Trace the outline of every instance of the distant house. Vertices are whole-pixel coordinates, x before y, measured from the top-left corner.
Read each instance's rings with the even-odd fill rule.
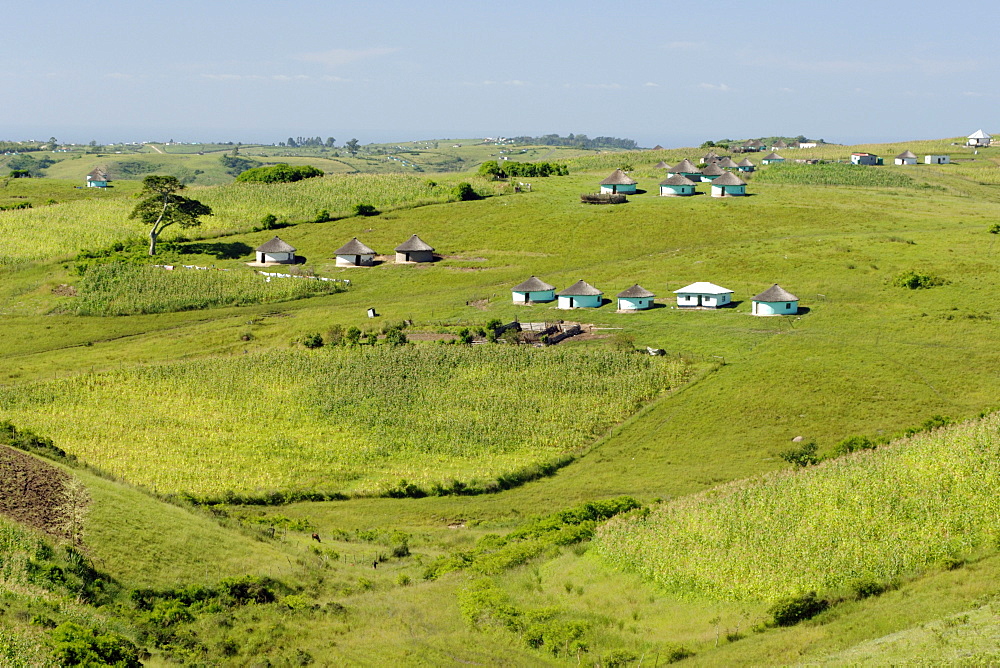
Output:
[[[679,175],[683,176],[693,181],[697,182],[701,181],[701,171],[689,160],[686,158],[676,165],[668,169],[668,176]]]
[[[717,162],[713,162],[701,170],[702,180],[707,181],[713,181],[717,178],[727,173]]]
[[[851,154],[851,163],[857,165],[877,165],[882,164],[883,161],[877,155],[865,152],[856,152]]]
[[[894,157],[894,165],[913,165],[917,164],[917,157],[911,150],[907,150]]]
[[[270,263],[293,264],[295,261],[295,253],[296,249],[286,242],[275,236],[274,238],[266,242],[255,249],[256,257],[256,262],[261,264]]]
[[[529,279],[512,288],[512,299],[514,304],[526,304],[546,302],[550,302],[556,299],[555,292],[555,287],[544,282],[532,275]]]
[[[746,183],[733,173],[727,172],[727,173],[714,179],[711,184],[711,197],[745,196]]]
[[[738,165],[728,156],[724,156],[717,161],[718,166],[724,169],[737,169]]]
[[[564,309],[583,308],[596,308],[601,306],[603,302],[602,297],[604,293],[584,281],[581,280],[558,293],[558,308]]]
[[[743,152],[758,152],[764,150],[765,147],[761,141],[755,139],[745,142],[741,147]]]
[[[661,161],[654,165],[654,169],[664,169],[670,167],[663,161]]]
[[[662,146],[658,144],[655,146],[650,150],[664,150]]]
[[[661,196],[687,196],[695,194],[696,183],[686,177],[679,174],[674,174],[659,184]]]
[[[649,309],[653,306],[655,295],[637,284],[617,294],[618,311],[632,311]]]
[[[947,155],[926,155],[924,161],[925,164],[950,164],[950,157]]]
[[[773,284],[770,288],[752,298],[752,314],[758,316],[785,315],[792,315],[798,313],[798,298],[782,288],[777,284]]]
[[[773,151],[787,149],[788,145],[781,139],[777,139],[772,145],[771,147]]]
[[[634,194],[636,191],[637,182],[620,169],[616,169],[609,177],[600,182],[600,192],[614,194]]]
[[[407,241],[395,248],[396,257],[395,258],[396,263],[434,262],[434,248],[426,243],[414,233]]]
[[[761,160],[762,164],[766,165],[773,164],[782,163],[786,160],[781,156],[776,153],[771,152]]]
[[[967,146],[983,147],[990,146],[991,142],[991,135],[987,134],[981,128],[967,137]]]
[[[677,305],[681,308],[717,308],[731,303],[731,295],[733,291],[709,282],[697,282],[673,292],[677,295]]]
[[[110,180],[106,172],[98,168],[93,169],[86,177],[87,187],[96,187],[107,188]]]
[[[736,164],[738,171],[750,173],[755,170],[755,165],[747,158],[745,158]]]
[[[345,245],[335,251],[336,261],[336,266],[373,266],[376,252],[361,242],[355,237]]]
[[[817,142],[798,142],[798,148],[802,149],[815,148],[819,147]]]
[[[714,151],[710,151],[709,153],[702,157],[701,162],[705,164],[710,164],[715,162],[720,158]]]

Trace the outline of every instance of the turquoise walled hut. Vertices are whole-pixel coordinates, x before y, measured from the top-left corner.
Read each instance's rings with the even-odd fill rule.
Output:
[[[619,311],[630,311],[645,310],[653,307],[655,295],[637,284],[619,293],[616,297]]]
[[[745,158],[736,164],[737,169],[742,172],[752,173],[755,169],[754,163],[747,158]]]
[[[581,308],[597,308],[603,305],[602,297],[604,293],[582,280],[581,280],[558,293],[558,308],[566,309]]]
[[[776,153],[772,152],[763,158],[761,161],[763,165],[776,164],[785,162],[784,158]]]
[[[711,188],[711,197],[745,196],[746,183],[732,173],[727,173],[722,176],[718,177],[712,181]]]
[[[798,298],[782,288],[777,284],[773,284],[770,288],[752,298],[752,314],[756,316],[793,315],[798,312]]]
[[[660,196],[689,196],[695,194],[696,183],[682,175],[675,174],[660,183]]]
[[[614,194],[635,194],[636,190],[637,182],[620,169],[616,169],[612,174],[600,183],[600,192]]]
[[[703,181],[713,181],[717,178],[727,173],[717,162],[713,162],[701,170],[702,178]]]
[[[554,286],[548,284],[532,275],[529,279],[512,288],[512,299],[514,304],[530,304],[535,303],[550,302],[556,299]]]
[[[683,176],[695,182],[701,181],[701,171],[689,160],[686,158],[676,165],[668,169],[668,176],[679,175]]]

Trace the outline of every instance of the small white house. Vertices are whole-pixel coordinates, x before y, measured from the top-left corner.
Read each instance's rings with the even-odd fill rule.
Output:
[[[558,308],[564,309],[583,308],[599,308],[603,303],[603,292],[599,290],[582,280],[581,280],[558,293]]]
[[[556,300],[555,291],[555,287],[543,281],[532,275],[529,279],[517,285],[512,288],[512,300],[514,304],[530,304],[535,303],[550,302]]]
[[[798,148],[802,149],[817,148],[819,143],[814,142],[798,142]]]
[[[911,150],[907,150],[894,157],[894,165],[913,165],[917,164],[917,157]]]
[[[991,142],[991,135],[985,132],[981,128],[967,137],[967,146],[983,147],[990,146]]]
[[[637,284],[617,294],[618,310],[628,312],[652,308],[654,301],[655,295]]]
[[[947,155],[926,155],[924,160],[925,164],[950,164],[950,157]]]
[[[676,173],[660,183],[660,196],[689,196],[695,194],[696,183],[686,177]]]
[[[600,192],[614,194],[635,194],[636,190],[637,182],[620,169],[616,169],[612,174],[600,183]]]
[[[677,305],[681,308],[716,308],[730,304],[733,291],[709,282],[697,282],[673,292],[677,295]]]
[[[376,252],[361,242],[355,237],[345,245],[335,251],[336,261],[336,266],[350,267],[351,266],[373,266]]]
[[[270,263],[293,264],[295,261],[295,253],[296,249],[276,236],[255,249],[256,257],[256,262],[261,264]]]
[[[430,262],[434,262],[434,248],[414,234],[407,241],[395,248],[395,263],[407,263]]]
[[[773,284],[770,288],[752,298],[752,314],[756,316],[793,315],[798,312],[798,298],[782,288],[777,284]]]
[[[727,173],[714,179],[711,184],[710,193],[712,197],[721,197],[742,196],[746,196],[746,183],[732,172]]]

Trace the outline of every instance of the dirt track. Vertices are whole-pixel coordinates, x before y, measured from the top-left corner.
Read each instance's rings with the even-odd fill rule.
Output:
[[[69,475],[42,461],[8,446],[0,446],[0,514],[54,536],[68,537],[68,521],[65,495],[67,483],[71,480]]]

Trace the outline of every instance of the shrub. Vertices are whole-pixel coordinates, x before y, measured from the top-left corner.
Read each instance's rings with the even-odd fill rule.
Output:
[[[452,189],[452,199],[459,201],[467,201],[479,199],[479,196],[468,182],[461,182]]]
[[[815,591],[795,596],[780,599],[767,611],[772,617],[774,625],[785,627],[794,625],[800,622],[814,617],[829,607],[828,601],[818,598]]]
[[[314,349],[322,347],[324,345],[324,341],[322,335],[318,333],[310,333],[303,338],[302,342],[305,347],[309,349]]]
[[[358,216],[374,216],[379,215],[380,212],[372,205],[359,203],[354,206],[353,209],[354,214]]]
[[[817,464],[819,461],[817,454],[817,446],[815,442],[810,441],[805,443],[798,447],[788,449],[779,453],[780,458],[787,462],[800,467],[804,467]]]
[[[892,285],[898,287],[904,287],[912,290],[917,289],[926,289],[947,284],[947,280],[940,277],[927,274],[921,274],[911,270],[899,275],[892,279]]]
[[[851,587],[856,600],[860,600],[880,595],[887,591],[890,587],[887,585],[871,578],[861,579],[854,582]]]
[[[71,622],[65,622],[57,627],[53,633],[55,658],[62,664],[70,666],[79,665],[91,666],[112,665],[121,668],[137,668],[142,666],[138,657],[139,653],[136,645],[126,638],[115,633],[99,634],[96,630],[87,628]]]
[[[842,439],[836,446],[834,452],[835,456],[840,456],[864,449],[875,449],[878,444],[869,437],[861,435],[855,435]]]
[[[251,168],[239,174],[236,178],[236,182],[279,183],[285,183],[299,181],[304,179],[323,176],[324,172],[314,167],[306,165],[294,167],[284,163],[280,163],[272,166]]]

